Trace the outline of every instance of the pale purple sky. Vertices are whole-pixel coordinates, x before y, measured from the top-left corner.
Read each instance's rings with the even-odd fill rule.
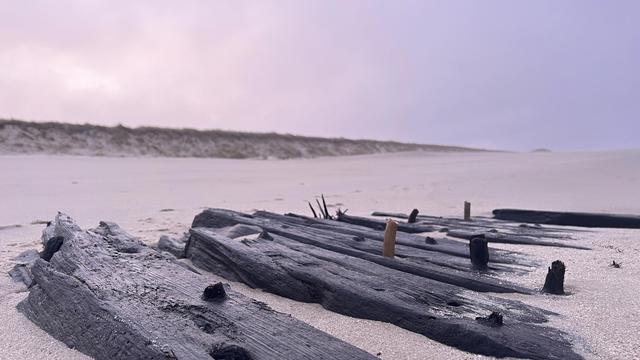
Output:
[[[640,148],[640,1],[537,0],[340,1],[182,1],[0,0],[0,118],[103,124],[148,125],[281,132],[310,135],[386,139],[521,150],[543,147],[562,149]]]

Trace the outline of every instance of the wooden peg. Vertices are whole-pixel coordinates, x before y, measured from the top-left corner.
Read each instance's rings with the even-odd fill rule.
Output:
[[[471,220],[471,203],[466,201],[464,203],[464,220]]]
[[[394,220],[389,219],[386,224],[384,236],[383,249],[383,256],[386,257],[393,258],[395,255],[395,246],[397,229],[398,225]]]
[[[553,261],[551,267],[548,268],[548,272],[546,276],[545,283],[543,288],[543,292],[559,295],[564,294],[564,285],[565,265],[561,260]]]

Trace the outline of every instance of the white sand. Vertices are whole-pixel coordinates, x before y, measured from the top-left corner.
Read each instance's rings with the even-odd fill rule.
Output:
[[[495,207],[516,207],[544,209],[640,213],[640,150],[591,153],[532,153],[528,154],[486,153],[440,154],[414,153],[282,161],[194,159],[108,158],[36,156],[0,156],[2,206],[0,210],[0,271],[4,273],[13,265],[10,259],[22,251],[37,245],[42,225],[29,225],[36,220],[50,220],[58,210],[71,214],[83,227],[93,227],[101,220],[110,220],[148,241],[155,241],[163,233],[180,233],[186,230],[194,215],[203,207],[214,206],[246,211],[264,209],[280,212],[308,213],[306,201],[323,191],[330,203],[349,208],[351,213],[365,215],[374,210],[409,212],[415,206],[426,214],[459,216],[464,200],[472,201],[472,213],[486,215]],[[567,262],[567,286],[570,296],[509,296],[562,314],[552,320],[552,325],[567,330],[578,337],[578,346],[587,358],[640,358],[640,300],[637,294],[640,288],[640,231],[601,230],[584,236],[579,242],[595,249],[590,251],[506,245],[500,247],[520,250],[548,263],[557,258]],[[388,324],[349,318],[326,311],[317,305],[298,303],[233,283],[238,289],[304,321],[386,359],[455,359],[478,358]],[[15,304],[26,296],[23,288],[0,275],[0,358],[15,359],[78,359],[86,357],[50,337],[15,310]],[[514,281],[532,287],[540,287],[546,268],[541,268]],[[613,259],[622,263],[621,270],[607,267]]]

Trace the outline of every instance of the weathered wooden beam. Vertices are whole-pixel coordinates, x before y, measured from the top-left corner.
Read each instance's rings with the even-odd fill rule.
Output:
[[[530,223],[585,227],[612,228],[631,228],[640,229],[640,216],[636,215],[596,213],[572,212],[543,211],[533,210],[508,209],[497,209],[492,211],[494,216],[497,219]]]
[[[385,226],[385,222],[380,220],[362,217],[343,214],[338,214],[337,219],[339,221],[356,225],[360,225],[378,230],[384,230]],[[438,229],[432,226],[415,224],[403,223],[398,223],[398,230],[407,233],[420,233],[437,231]]]
[[[421,264],[427,263],[462,271],[474,271],[469,261],[468,247],[460,242],[444,238],[435,239],[418,235],[396,232],[396,256],[404,260]],[[372,254],[379,254],[384,235],[382,232],[354,225],[332,221],[319,220],[292,214],[283,215],[262,211],[254,213],[254,218],[266,218],[292,226],[300,226],[322,231],[322,236],[327,236],[332,241],[340,240],[339,244],[345,246]],[[500,272],[517,272],[522,271],[522,267],[531,267],[540,265],[513,253],[495,249],[489,249],[492,259],[488,269],[494,275]],[[451,245],[453,249],[451,254],[445,250],[441,252],[440,245],[446,249]],[[342,237],[346,234],[350,237]]]
[[[451,237],[465,239],[471,239],[480,236],[484,237],[488,242],[514,244],[532,245],[543,246],[560,247],[584,250],[590,250],[590,248],[563,242],[541,240],[535,237],[518,235],[504,234],[498,232],[484,231],[472,231],[450,230],[446,234]]]
[[[496,229],[504,233],[535,236],[543,238],[555,238],[570,239],[573,234],[588,231],[579,229],[569,229],[561,227],[549,226],[541,226],[537,224],[532,225],[480,216],[474,216],[472,221],[467,221],[457,218],[450,218],[438,216],[433,216],[421,214],[416,217],[416,223],[420,225],[426,225],[433,226],[439,229],[446,228],[458,230],[481,231],[485,228],[485,231]],[[407,219],[408,215],[401,213],[386,212],[376,211],[371,214],[376,217]]]
[[[18,308],[34,323],[65,344],[97,359],[342,359],[375,359],[371,355],[289,316],[273,311],[265,304],[249,298],[221,284],[209,288],[208,278],[185,269],[173,257],[146,246],[111,223],[103,223],[96,229],[82,231],[66,216],[60,214],[44,233],[50,238],[63,237],[62,244],[47,261],[43,258],[37,260],[32,269],[34,282],[26,299],[19,303]]]
[[[224,228],[199,228],[192,228],[187,253],[195,265],[215,272],[234,281],[241,281],[251,286],[300,301],[318,303],[327,309],[351,316],[389,322],[454,347],[475,353],[500,357],[506,356],[537,359],[580,359],[566,340],[567,335],[553,329],[529,323],[543,321],[544,311],[515,302],[480,294],[465,295],[457,287],[409,274],[356,257],[348,256],[305,244],[270,231],[271,240],[262,238],[233,239],[220,235]],[[474,319],[495,311],[504,314],[504,324],[500,326]]]
[[[334,233],[338,233],[362,237],[375,241],[382,242],[384,233],[382,231],[363,226],[335,221],[328,221],[320,219],[315,219],[290,213],[283,215],[262,211],[253,213],[253,217],[266,218],[287,224],[300,225]],[[401,232],[397,232],[396,237],[396,244],[410,248],[422,250],[429,252],[435,257],[441,254],[468,259],[469,255],[468,250],[468,246],[461,242],[444,237],[425,236]],[[526,260],[521,253],[507,250],[497,249],[489,249],[493,264],[514,264],[526,266],[537,266],[538,264],[534,262]],[[425,252],[413,250],[422,257]]]
[[[260,227],[271,234],[277,234],[299,242],[342,254],[360,258],[374,263],[415,275],[454,285],[476,291],[506,293],[514,292],[521,293],[532,293],[530,290],[505,281],[499,281],[491,277],[479,277],[474,274],[455,270],[428,263],[419,263],[398,258],[390,259],[381,255],[381,248],[374,254],[364,251],[355,248],[360,241],[354,241],[353,237],[297,225],[295,226],[290,223],[284,223],[261,217],[258,213],[254,216],[223,209],[207,209],[196,216],[193,221],[192,228],[221,228],[238,224],[252,225]],[[465,256],[468,260],[469,255],[467,247]],[[188,242],[187,249],[191,246]]]

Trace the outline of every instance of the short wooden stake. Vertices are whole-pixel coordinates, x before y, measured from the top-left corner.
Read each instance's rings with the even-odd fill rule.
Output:
[[[487,267],[489,260],[489,256],[488,243],[484,236],[478,236],[471,238],[469,245],[470,253],[470,259],[474,269],[484,270],[488,268]]]
[[[548,272],[546,276],[545,283],[542,291],[548,293],[559,295],[564,294],[564,285],[565,265],[561,260],[553,261],[551,267],[548,268]]]
[[[384,236],[383,249],[383,256],[386,257],[393,258],[395,255],[395,249],[396,235],[398,224],[393,220],[389,219],[386,224]]]
[[[415,223],[417,218],[418,213],[419,213],[418,209],[413,209],[409,216],[408,221],[408,223]]]
[[[471,203],[466,201],[464,203],[464,220],[470,220],[471,218]]]

